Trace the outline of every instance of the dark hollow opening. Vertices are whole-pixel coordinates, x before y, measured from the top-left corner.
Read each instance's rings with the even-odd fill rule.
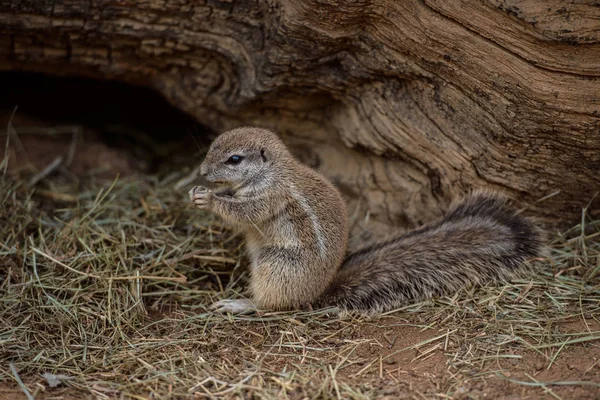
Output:
[[[4,94],[0,97],[0,122],[4,131],[14,111],[13,125],[15,134],[25,137],[19,131],[28,132],[28,136],[35,137],[35,126],[46,127],[69,126],[82,128],[83,136],[89,138],[89,131],[94,132],[94,138],[109,148],[122,150],[130,157],[143,161],[145,172],[152,172],[165,163],[173,162],[175,158],[195,157],[208,143],[209,129],[195,121],[192,117],[174,107],[158,94],[150,89],[117,82],[74,77],[58,77],[22,72],[0,73],[0,86]],[[60,135],[54,135],[53,140],[59,140]],[[47,134],[43,140],[51,140]]]

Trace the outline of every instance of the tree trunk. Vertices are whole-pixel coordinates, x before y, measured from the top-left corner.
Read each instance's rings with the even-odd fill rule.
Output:
[[[174,104],[217,132],[248,123],[277,130],[304,161],[323,171],[345,192],[357,221],[368,215],[374,227],[414,225],[442,212],[452,198],[473,188],[497,188],[533,205],[530,211],[549,223],[573,223],[600,186],[600,7],[596,1],[527,0],[397,1],[283,0],[131,1],[0,1],[0,70],[19,70],[117,80],[153,88]]]

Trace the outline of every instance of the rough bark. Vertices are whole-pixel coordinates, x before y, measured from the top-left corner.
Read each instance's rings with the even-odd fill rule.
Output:
[[[118,80],[154,88],[175,105],[217,131],[245,124],[267,126],[283,134],[301,158],[325,172],[346,192],[355,218],[399,226],[413,225],[441,212],[453,197],[472,188],[497,188],[530,203],[546,196],[551,197],[532,206],[532,212],[550,222],[573,223],[600,186],[600,8],[595,1],[564,2],[560,0],[420,0],[393,1],[379,0],[345,1],[338,0],[108,1],[0,1],[0,70],[20,70]]]

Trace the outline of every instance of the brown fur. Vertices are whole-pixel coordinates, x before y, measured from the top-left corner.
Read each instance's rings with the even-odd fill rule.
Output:
[[[518,215],[502,196],[480,193],[468,197],[456,205],[441,219],[412,232],[364,248],[351,254],[344,260],[347,245],[348,225],[345,205],[338,190],[322,176],[295,160],[278,137],[272,132],[256,128],[241,128],[221,134],[213,143],[200,170],[208,180],[227,187],[226,191],[214,192],[201,188],[193,188],[189,195],[199,208],[210,210],[228,222],[240,227],[245,233],[247,250],[251,263],[250,292],[252,301],[224,300],[213,307],[225,311],[245,311],[254,307],[277,310],[298,308],[307,305],[335,305],[343,308],[382,311],[410,302],[433,296],[452,293],[464,285],[509,279],[528,271],[526,261],[539,255],[541,251],[541,235],[532,223]],[[233,166],[229,161],[233,155],[240,155],[244,160]]]
[[[297,162],[276,135],[268,131],[255,128],[241,128],[221,134],[213,143],[202,166],[202,173],[210,180],[220,182],[233,189],[233,196],[214,194],[209,209],[226,221],[239,226],[245,232],[247,249],[251,264],[250,292],[255,306],[268,309],[282,309],[297,308],[313,302],[327,289],[342,262],[346,247],[348,234],[346,209],[342,197],[333,185],[313,170]],[[235,172],[235,177],[226,171],[224,161],[234,154],[245,154],[248,164],[242,168],[254,171],[243,176]],[[253,154],[266,154],[266,161],[259,157],[251,160]]]
[[[413,231],[364,248],[349,255],[344,262],[334,282],[318,303],[322,305],[335,305],[349,309],[360,309],[374,312],[388,310],[431,297],[454,293],[466,285],[480,284],[493,281],[506,280],[528,273],[532,266],[526,261],[540,255],[542,251],[542,236],[539,230],[528,220],[518,215],[507,199],[499,195],[479,192],[471,195],[454,205],[444,217]]]

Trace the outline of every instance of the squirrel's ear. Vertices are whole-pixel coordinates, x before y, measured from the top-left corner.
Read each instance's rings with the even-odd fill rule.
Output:
[[[264,148],[262,148],[260,152],[262,158],[265,163],[271,160],[272,159],[272,155],[270,151],[268,149]]]

